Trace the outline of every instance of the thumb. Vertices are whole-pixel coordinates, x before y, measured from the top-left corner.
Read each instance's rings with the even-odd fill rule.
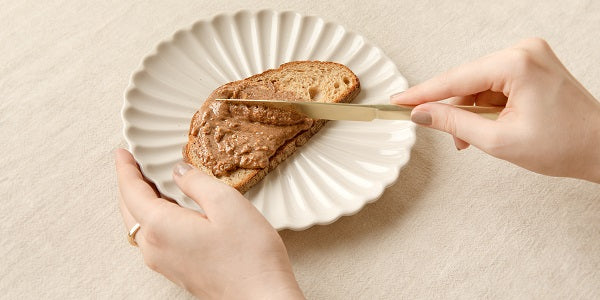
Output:
[[[237,190],[219,180],[192,166],[183,162],[179,162],[173,169],[173,177],[175,182],[184,194],[185,194],[197,203],[205,212],[208,219],[218,218],[223,215],[230,215],[237,207],[251,205]]]
[[[447,104],[437,102],[435,103],[431,102],[420,105],[414,108],[411,114],[411,120],[420,125],[446,132],[463,141],[484,150],[490,147],[494,143],[494,139],[499,131],[499,126],[497,122],[487,119],[476,114]]]

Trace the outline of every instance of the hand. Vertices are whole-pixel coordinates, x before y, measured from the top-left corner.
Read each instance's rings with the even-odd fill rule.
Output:
[[[545,41],[538,39],[527,39],[515,46],[489,55],[470,63],[458,67],[391,97],[391,102],[399,104],[419,105],[412,111],[411,120],[421,125],[447,132],[454,136],[457,149],[464,149],[471,144],[492,155],[541,174],[580,178],[600,183],[600,104],[565,68]],[[442,103],[425,103],[448,98],[453,104],[491,106],[505,106],[498,119],[493,121]]]
[[[120,208],[128,231],[137,221],[142,226],[135,237],[146,263],[151,269],[162,274],[170,280],[202,298],[237,298],[250,299],[255,298],[268,299],[273,298],[304,299],[295,279],[284,244],[278,234],[248,200],[233,188],[187,164],[181,163],[176,166],[173,175],[176,183],[182,191],[202,207],[206,215],[179,206],[162,198],[144,179],[132,155],[125,150],[119,148],[116,152],[116,164],[120,194]]]

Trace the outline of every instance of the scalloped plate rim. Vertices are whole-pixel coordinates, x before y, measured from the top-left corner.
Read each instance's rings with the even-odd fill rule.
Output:
[[[189,25],[179,29],[160,41],[152,47],[150,51],[145,54],[134,70],[129,78],[128,84],[123,94],[123,104],[120,113],[123,124],[122,134],[128,146],[128,150],[133,154],[136,147],[127,133],[133,126],[125,117],[125,112],[132,106],[127,97],[127,94],[139,87],[134,84],[134,78],[140,74],[146,73],[146,63],[148,59],[158,56],[159,46],[173,42],[176,35],[185,32],[191,31],[193,27],[202,22],[213,23],[217,18],[230,16],[233,17],[244,13],[256,16],[262,13],[271,13],[278,15],[289,13],[302,18],[316,18],[323,21],[323,26],[328,24],[341,26],[346,34],[353,35],[361,38],[365,45],[367,45],[376,50],[381,57],[393,63],[394,67],[394,74],[401,80],[404,89],[408,88],[409,85],[407,80],[399,71],[397,67],[389,57],[382,50],[362,35],[350,30],[338,23],[326,20],[321,17],[309,14],[305,15],[295,11],[289,10],[280,11],[269,9],[252,10],[248,9],[243,9],[233,12],[222,12],[209,17],[202,18],[195,21]],[[416,140],[415,123],[408,123],[407,128],[411,133],[410,138],[405,144],[404,153],[404,159],[393,166],[395,175],[380,184],[382,186],[377,193],[377,195],[364,201],[354,209],[345,210],[341,209],[333,218],[320,219],[313,217],[310,221],[300,224],[287,221],[277,225],[273,225],[278,231],[287,229],[297,231],[305,230],[315,225],[328,225],[334,223],[342,217],[354,215],[363,209],[366,205],[377,201],[382,197],[386,189],[394,184],[398,179],[400,172],[411,158],[411,151]],[[171,197],[161,183],[158,183],[147,177],[147,179],[157,186],[161,194]],[[140,163],[139,166],[143,174],[147,174],[147,166]]]

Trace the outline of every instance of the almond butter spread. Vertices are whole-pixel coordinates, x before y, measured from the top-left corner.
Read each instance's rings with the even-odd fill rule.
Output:
[[[203,165],[211,169],[215,176],[226,175],[237,168],[256,169],[261,169],[268,166],[269,160],[281,145],[312,126],[314,121],[295,111],[257,105],[239,104],[215,101],[216,98],[273,99],[298,100],[299,98],[292,92],[279,91],[273,83],[247,83],[232,89],[217,90],[206,100],[200,112],[201,116],[198,121],[192,124],[191,134],[196,137],[194,142],[198,143],[197,154]]]

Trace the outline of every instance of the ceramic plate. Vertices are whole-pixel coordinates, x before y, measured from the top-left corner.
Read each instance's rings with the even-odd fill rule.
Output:
[[[317,60],[338,62],[347,65],[360,79],[362,90],[353,103],[387,103],[389,95],[407,89],[407,83],[394,64],[382,51],[357,34],[348,31],[341,26],[314,16],[303,16],[297,13],[263,10],[258,12],[242,11],[232,14],[221,14],[210,19],[198,21],[190,27],[178,31],[170,38],[160,43],[133,74],[126,93],[122,113],[125,137],[145,176],[156,184],[161,193],[176,200],[181,206],[198,209],[197,204],[183,195],[174,183],[171,176],[173,164],[182,159],[181,149],[187,141],[187,133],[191,117],[210,93],[220,85],[247,77],[295,60]],[[376,121],[370,122],[334,121],[329,123],[305,145],[262,180],[245,195],[263,214],[275,228],[301,230],[316,224],[329,224],[341,216],[355,214],[367,203],[377,200],[386,188],[397,179],[400,168],[408,161],[415,138],[414,124],[406,121]]]

